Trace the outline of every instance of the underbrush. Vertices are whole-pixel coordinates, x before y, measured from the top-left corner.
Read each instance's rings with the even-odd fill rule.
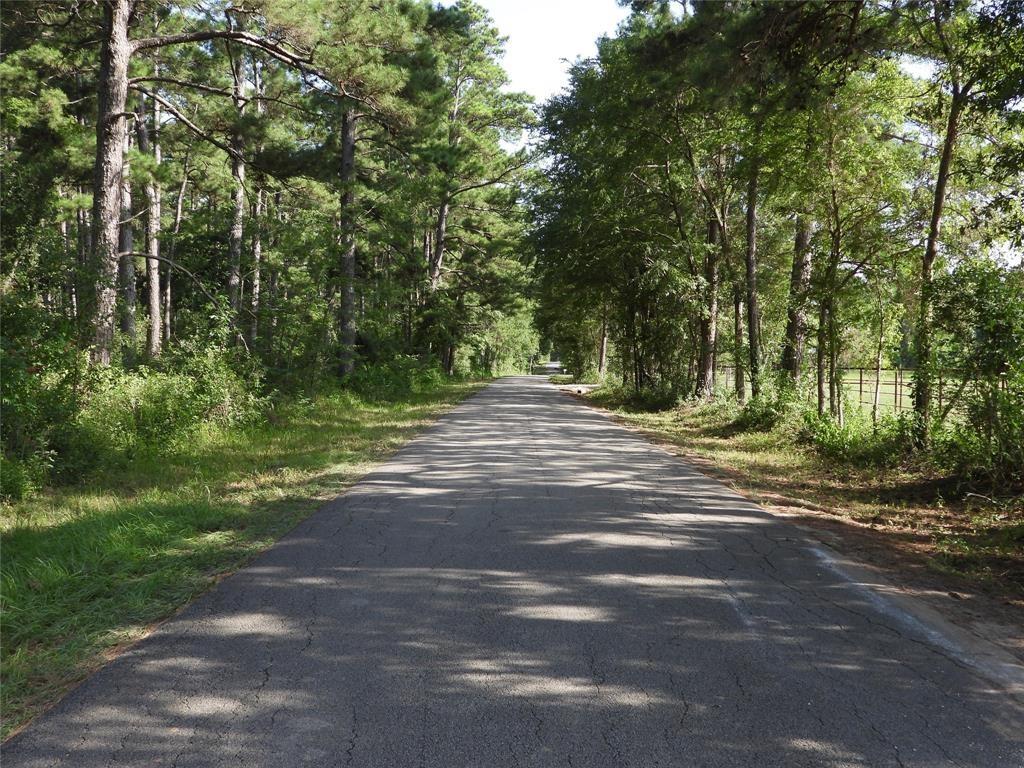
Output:
[[[799,439],[816,450],[819,455],[828,461],[841,465],[850,465],[858,467],[896,467],[914,458],[914,438],[915,422],[909,414],[887,415],[879,419],[877,424],[873,424],[868,416],[859,413],[847,417],[842,424],[832,417],[809,410],[803,413]]]
[[[192,439],[203,427],[251,424],[260,419],[269,401],[260,394],[260,371],[252,365],[244,367],[225,350],[212,349],[201,352],[184,347],[151,366],[144,365],[131,369],[86,367],[83,360],[66,361],[66,369],[41,370],[5,370],[3,409],[3,461],[0,470],[0,501],[22,500],[49,484],[64,484],[86,480],[90,474],[126,464],[141,455],[165,455]]]
[[[1011,383],[979,390],[966,397],[959,417],[934,426],[930,443],[922,447],[918,441],[918,423],[913,413],[883,414],[874,422],[867,412],[850,406],[841,422],[831,415],[818,413],[808,402],[783,389],[768,386],[756,397],[739,404],[732,393],[719,393],[710,401],[685,400],[669,389],[635,390],[617,385],[606,385],[592,392],[588,397],[600,406],[632,413],[687,412],[715,422],[718,436],[762,433],[771,435],[776,445],[809,450],[833,469],[909,468],[954,479],[962,492],[984,488],[998,492],[1024,485],[1024,385]]]
[[[0,502],[17,502],[51,486],[87,483],[96,475],[137,462],[169,456],[196,439],[203,430],[260,424],[282,403],[302,401],[298,397],[267,390],[259,364],[229,348],[192,348],[186,345],[175,349],[154,363],[131,368],[87,366],[83,356],[60,360],[52,369],[6,367],[3,385],[3,451],[0,455]],[[345,388],[367,402],[391,402],[438,390],[450,381],[436,365],[421,363],[416,357],[400,355],[389,361],[358,367]]]
[[[415,356],[397,355],[390,360],[357,368],[347,384],[353,391],[372,401],[385,401],[433,390],[443,385],[448,379],[437,364],[424,364]]]
[[[589,368],[578,374],[573,373],[559,374],[553,374],[548,377],[552,383],[561,385],[574,384],[599,385],[603,384],[605,379],[596,368]]]
[[[604,407],[619,408],[635,412],[653,412],[669,410],[678,406],[682,399],[676,390],[669,388],[648,388],[637,391],[633,388],[619,384],[608,383],[593,391],[590,397]]]
[[[978,387],[965,398],[963,418],[938,431],[934,443],[933,450],[937,463],[972,481],[996,487],[1002,485],[1024,486],[1024,365],[1018,363],[1019,369],[1007,375],[1005,379]]]

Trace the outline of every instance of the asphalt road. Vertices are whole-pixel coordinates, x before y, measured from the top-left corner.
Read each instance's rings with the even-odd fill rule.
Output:
[[[842,575],[797,530],[538,379],[510,377],[474,396],[245,569],[227,580],[84,684],[4,747],[3,766],[239,766],[476,767],[831,766],[1024,767],[1024,721],[1019,710],[935,632]]]

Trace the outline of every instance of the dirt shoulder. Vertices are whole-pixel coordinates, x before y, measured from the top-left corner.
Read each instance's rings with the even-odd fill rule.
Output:
[[[588,388],[575,386],[563,390],[643,435],[772,512],[786,517],[818,539],[888,582],[903,595],[920,601],[971,636],[996,645],[1024,663],[1024,501],[989,498],[972,494],[954,496],[951,482],[906,471],[851,470],[828,467],[811,452],[769,433],[734,433],[707,409],[686,408],[656,413],[633,412],[605,405],[588,394]]]

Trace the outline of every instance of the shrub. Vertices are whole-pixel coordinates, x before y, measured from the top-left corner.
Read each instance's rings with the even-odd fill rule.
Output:
[[[74,421],[84,389],[82,381],[87,365],[86,355],[77,350],[74,341],[74,328],[70,323],[47,315],[33,298],[14,292],[5,296],[0,306],[0,430],[3,463],[0,469],[0,493],[7,499],[21,498],[44,484],[55,459],[54,442]]]
[[[626,399],[627,406],[636,410],[657,412],[675,408],[680,403],[680,395],[675,389],[667,387],[650,387],[630,392]]]
[[[130,457],[141,452],[158,454],[173,450],[205,424],[223,425],[251,423],[263,413],[267,402],[254,392],[259,385],[258,376],[248,383],[234,371],[225,350],[211,350],[197,355],[183,349],[166,361],[167,370],[143,366],[131,371],[109,368],[90,371],[88,394],[71,427],[58,432],[55,443],[60,459],[60,475],[68,479],[79,476],[97,464]]]
[[[1018,267],[1005,267],[988,260],[967,260],[936,280],[935,291],[936,324],[940,331],[937,349],[937,364],[957,369],[960,377],[967,381],[962,410],[954,415],[954,422],[935,437],[935,456],[950,468],[973,479],[987,479],[995,485],[1024,482],[1024,354],[1024,270]]]
[[[424,363],[414,356],[398,355],[389,361],[359,366],[347,382],[348,387],[364,398],[371,401],[387,401],[399,399],[413,393],[433,390],[443,385],[447,378],[437,365],[432,363]]]
[[[983,383],[966,397],[964,418],[955,422],[935,437],[935,454],[939,462],[950,469],[970,479],[985,479],[993,484],[1024,483],[1024,365],[1004,382]]]
[[[734,427],[743,431],[771,431],[781,424],[794,410],[795,403],[793,399],[780,396],[774,393],[766,393],[747,401],[742,407],[733,423]]]
[[[29,496],[40,488],[46,480],[52,461],[52,452],[41,452],[23,459],[12,459],[0,454],[0,501],[7,502],[20,500]]]
[[[235,359],[229,350],[217,349],[198,350],[182,349],[174,360],[175,371],[194,382],[194,393],[200,403],[204,419],[210,419],[221,424],[247,424],[258,420],[265,411],[268,400],[259,395],[263,380],[263,372],[253,358],[246,356]]]
[[[820,415],[812,410],[804,413],[800,438],[814,447],[822,456],[835,462],[866,466],[894,466],[905,460],[913,444],[914,420],[911,414],[884,417],[874,426],[865,415],[858,412],[847,419],[843,425],[829,415]]]

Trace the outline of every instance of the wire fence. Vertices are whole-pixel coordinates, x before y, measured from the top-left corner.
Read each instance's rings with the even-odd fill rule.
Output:
[[[877,409],[878,414],[903,412],[913,410],[914,368],[886,368],[848,367],[841,369],[841,388],[845,405],[859,407],[870,413]],[[937,373],[934,389],[935,402],[939,413],[946,413],[946,409],[951,405],[955,406],[969,385],[957,371],[945,370]],[[735,368],[731,366],[719,366],[716,372],[716,387],[723,391],[735,391]],[[817,397],[817,387],[812,374],[801,392],[806,399],[813,402]],[[826,402],[828,401],[829,383],[827,378],[824,384]],[[746,386],[749,393],[749,378]]]

